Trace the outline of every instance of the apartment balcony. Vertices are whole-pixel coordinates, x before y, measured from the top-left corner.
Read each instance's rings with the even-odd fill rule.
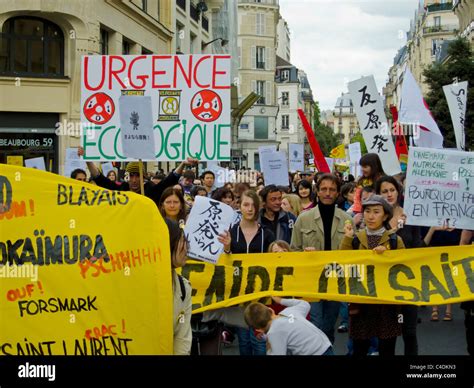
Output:
[[[447,2],[449,3],[436,4],[432,4],[427,6],[426,9],[428,13],[443,11],[451,11],[453,8],[453,3],[451,2]]]
[[[423,28],[423,33],[424,35],[428,34],[441,33],[457,32],[459,27],[457,26],[459,25],[447,25],[431,26],[427,26]]]
[[[266,0],[265,2],[262,0],[238,0],[238,4],[260,5],[265,6],[274,5],[272,6],[277,6],[279,5],[279,1],[277,0]]]

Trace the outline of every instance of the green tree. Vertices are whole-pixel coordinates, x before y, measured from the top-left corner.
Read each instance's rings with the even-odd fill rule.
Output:
[[[351,144],[353,143],[360,142],[361,152],[362,156],[363,155],[367,153],[367,148],[361,132],[357,132],[352,138],[350,142]]]
[[[472,86],[474,85],[474,54],[467,39],[458,38],[451,43],[448,47],[448,59],[444,64],[438,63],[434,63],[424,70],[423,74],[430,89],[426,101],[444,137],[444,147],[449,148],[456,148],[456,142],[453,127],[448,105],[442,87],[446,85],[452,84],[457,78],[458,82],[464,81],[468,81],[468,90],[465,122],[466,146],[472,150],[474,143],[474,90]]]
[[[330,151],[335,147],[341,143],[340,138],[334,133],[333,129],[321,123],[319,103],[316,101],[314,110],[313,129],[317,140],[324,155],[329,156]]]

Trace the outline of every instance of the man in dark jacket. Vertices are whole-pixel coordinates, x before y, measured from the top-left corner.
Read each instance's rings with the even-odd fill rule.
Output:
[[[283,240],[289,243],[291,242],[292,230],[297,218],[293,214],[283,211],[281,207],[282,201],[282,193],[278,187],[274,185],[268,185],[259,193],[263,201],[264,207],[260,212],[259,223],[264,227],[272,231],[277,240]]]
[[[87,166],[90,172],[92,178],[98,186],[109,190],[124,191],[131,191],[136,193],[140,193],[139,162],[129,162],[126,168],[126,173],[128,173],[128,182],[119,183],[108,179],[101,173],[93,162],[86,162]],[[164,179],[156,185],[151,182],[144,182],[144,194],[155,202],[157,206],[158,206],[161,195],[166,188],[177,184],[185,167],[193,165],[197,163],[197,159],[188,158],[186,161],[181,162],[181,164]],[[78,152],[79,156],[83,156],[83,149],[79,148]]]

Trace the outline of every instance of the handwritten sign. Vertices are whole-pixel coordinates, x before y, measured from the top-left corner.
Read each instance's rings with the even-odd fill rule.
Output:
[[[0,209],[11,209],[0,214],[0,355],[140,355],[173,354],[173,301],[168,229],[152,201],[136,193],[108,190],[47,172],[2,164],[0,176],[0,195]],[[150,221],[146,229],[122,226],[132,224],[136,217]]]
[[[149,160],[153,160],[155,155],[151,96],[136,96],[124,95],[119,98],[121,134],[123,153],[125,157]]]
[[[38,158],[24,159],[25,167],[41,170],[46,171],[46,169],[44,157],[36,157]]]
[[[288,164],[287,160],[286,153],[282,151],[275,152],[266,152],[261,155],[260,162],[266,185],[275,184],[273,185],[289,186],[288,168]]]
[[[87,55],[82,57],[81,76],[81,121],[87,124],[87,135],[83,136],[84,160],[105,161],[114,161],[135,160],[124,154],[121,136],[120,110],[119,101],[122,95],[132,98],[143,97],[151,98],[152,117],[155,155],[151,158],[141,158],[146,160],[175,161],[195,157],[202,161],[213,160],[230,161],[230,133],[231,129],[230,104],[230,55],[125,55],[91,56]]]
[[[465,152],[453,150],[437,150],[430,148],[411,147],[409,151],[404,208],[408,218],[407,223],[411,225],[432,226],[442,226],[445,222],[450,227],[461,229],[472,229],[474,224],[474,152]]]
[[[452,120],[456,141],[457,148],[460,150],[465,150],[465,131],[464,131],[466,111],[466,105],[468,86],[467,80],[462,82],[456,83],[449,85],[443,86],[443,90],[446,97]]]
[[[86,162],[82,160],[78,154],[77,148],[67,148],[66,150],[66,154],[64,172],[64,176],[66,177],[70,177],[73,170],[80,169],[87,171],[87,167]]]
[[[369,153],[375,153],[379,155],[385,173],[389,175],[394,175],[400,173],[400,165],[396,153],[395,148],[387,122],[383,106],[382,98],[379,94],[373,76],[367,76],[348,83],[348,87],[352,100],[362,134]]]
[[[188,257],[211,263],[216,264],[225,247],[217,240],[218,235],[228,229],[235,217],[234,210],[229,206],[221,202],[209,199],[208,197],[197,196],[185,227],[185,233],[189,244]]]
[[[349,154],[350,166],[350,170],[354,177],[358,177],[358,167],[361,156],[362,156],[361,151],[360,142],[356,142],[349,144]]]
[[[289,171],[293,172],[298,171],[304,171],[304,145],[302,144],[291,143],[288,145],[289,165]]]

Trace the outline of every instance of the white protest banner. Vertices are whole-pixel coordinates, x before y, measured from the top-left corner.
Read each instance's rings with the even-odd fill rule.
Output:
[[[44,157],[38,157],[36,158],[26,159],[24,160],[25,166],[26,167],[37,169],[41,170],[46,171],[45,160],[44,162]]]
[[[210,199],[206,197],[197,196],[187,221],[184,231],[189,247],[187,255],[192,258],[215,264],[216,264],[225,247],[217,239],[218,235],[224,231],[228,230],[235,216],[234,211],[231,207],[221,202]]]
[[[430,226],[440,226],[445,225],[458,229],[473,229],[474,219],[474,152],[465,152],[456,150],[410,147],[409,152],[405,190],[404,210],[407,215],[407,223],[411,225]]]
[[[285,152],[281,151],[271,152],[272,153],[264,152],[261,156],[260,163],[262,171],[264,175],[265,185],[269,185],[271,184],[285,186],[289,186],[288,165],[287,158]]]
[[[259,146],[258,149],[259,154],[275,152],[277,151],[277,149],[276,145],[270,145],[266,146]]]
[[[358,166],[361,156],[361,151],[360,142],[357,142],[349,144],[349,150],[350,170],[354,177],[358,177]]]
[[[229,161],[231,136],[230,97],[231,82],[230,77],[230,55],[157,55],[86,55],[82,57],[81,74],[81,120],[90,130],[87,136],[83,135],[84,161],[116,161],[135,160],[126,157],[123,153],[120,130],[119,100],[121,96],[147,96],[151,97],[155,154],[153,160],[168,161],[180,161],[193,156],[203,161],[210,160]]]
[[[112,164],[112,163],[108,162],[110,163],[102,163],[102,165],[101,166],[103,175],[107,177],[107,175],[110,171],[114,171],[116,174],[117,176],[117,173],[115,169]]]
[[[348,88],[362,133],[366,145],[369,153],[376,153],[380,158],[385,173],[389,175],[394,175],[400,173],[400,166],[395,149],[391,134],[388,125],[383,106],[382,98],[379,94],[373,76],[367,76],[348,83]]]
[[[73,170],[80,169],[87,171],[87,167],[86,162],[82,160],[78,154],[78,152],[77,148],[67,148],[66,151],[65,161],[64,174],[65,177],[70,177]]]
[[[302,144],[291,143],[288,145],[289,167],[289,171],[293,172],[298,171],[304,171],[304,145]]]
[[[331,172],[333,171],[334,163],[334,158],[325,157],[325,159]]]
[[[147,160],[154,160],[155,153],[154,146],[154,137],[152,111],[152,102],[150,96],[138,96],[124,95],[119,98],[120,122],[120,131],[123,155],[128,158],[133,158]]]
[[[468,86],[467,80],[462,82],[454,83],[450,85],[443,86],[443,90],[446,97],[453,125],[456,141],[457,148],[460,150],[465,150],[465,131],[464,131],[466,112],[466,105]]]

